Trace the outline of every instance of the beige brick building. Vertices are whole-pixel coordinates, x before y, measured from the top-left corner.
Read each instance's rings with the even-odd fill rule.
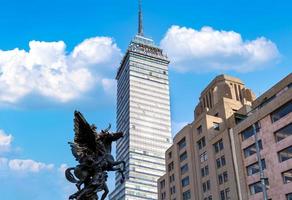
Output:
[[[217,76],[201,93],[199,104],[195,107],[195,120],[186,126],[175,136],[173,144],[166,152],[166,174],[158,180],[159,200],[232,200],[241,199],[246,200],[263,199],[260,185],[258,184],[260,180],[254,145],[255,141],[250,126],[258,121],[260,146],[264,149],[261,151],[262,163],[265,168],[264,171],[269,183],[268,189],[269,199],[288,199],[288,194],[292,192],[291,179],[292,160],[284,160],[291,157],[292,137],[286,138],[291,132],[291,125],[292,121],[291,106],[292,93],[291,88],[292,76],[291,74],[258,98],[248,89],[244,85],[239,79],[224,75]],[[281,118],[278,117],[286,112],[290,113]],[[271,116],[274,121],[277,117],[276,122],[271,122]]]

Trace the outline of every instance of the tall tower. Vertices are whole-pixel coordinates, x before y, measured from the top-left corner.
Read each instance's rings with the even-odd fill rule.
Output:
[[[165,156],[165,152],[170,146],[172,142],[171,131],[168,67],[169,61],[160,48],[154,44],[153,40],[145,37],[143,31],[143,27],[141,1],[139,1],[139,20],[138,33],[131,42],[123,59],[116,75],[117,83],[117,130],[125,133],[124,138],[118,141],[116,155],[118,160],[122,160],[126,161],[126,180],[122,185],[120,182],[121,176],[116,173],[116,187],[110,196],[110,200],[157,200],[157,179],[165,173],[165,167],[164,162]]]

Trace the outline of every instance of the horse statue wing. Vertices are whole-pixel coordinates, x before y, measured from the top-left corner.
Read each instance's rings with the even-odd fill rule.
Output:
[[[72,153],[78,162],[79,161],[83,158],[88,155],[93,155],[96,151],[96,135],[89,124],[83,116],[79,111],[75,111],[74,116],[74,133],[75,131],[74,143],[69,143],[71,147]]]

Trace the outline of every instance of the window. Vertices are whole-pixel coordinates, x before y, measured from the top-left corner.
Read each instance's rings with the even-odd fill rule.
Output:
[[[223,184],[223,177],[221,173],[220,175],[219,173],[218,178],[219,185]]]
[[[286,126],[275,132],[275,137],[277,142],[278,142],[286,138],[287,137],[292,135],[292,123],[290,123],[290,124]]]
[[[287,171],[282,173],[283,180],[284,184],[291,183],[292,181],[292,169],[291,169]]]
[[[165,180],[162,180],[160,183],[160,187],[161,189],[165,188]]]
[[[173,169],[174,167],[174,163],[172,162],[168,164],[168,171],[174,170]]]
[[[240,114],[238,113],[234,113],[235,123],[238,124],[247,118],[247,115]]]
[[[230,200],[230,189],[228,188],[224,189],[226,190],[221,190],[220,193],[220,200]]]
[[[175,181],[175,177],[173,173],[170,177],[169,175],[170,183],[174,181]]]
[[[207,160],[208,159],[207,152],[205,152],[201,154],[200,157],[200,161],[203,162]]]
[[[191,198],[191,194],[189,190],[185,192],[183,192],[183,200],[190,200]]]
[[[292,200],[292,193],[288,193],[290,194],[286,194],[286,199],[288,200]]]
[[[230,190],[231,189],[227,188],[225,190],[225,195],[227,200],[230,200]]]
[[[184,174],[188,171],[188,164],[186,164],[182,166],[181,168],[181,172],[182,176]]]
[[[202,184],[203,192],[207,192],[206,191],[210,190],[211,186],[210,184],[210,180],[207,181]]]
[[[224,173],[223,171],[223,176],[224,182],[227,182],[228,180],[228,174],[226,170]]]
[[[222,150],[224,149],[223,140],[222,139],[220,140],[214,144],[213,145],[215,152],[217,153]]]
[[[259,172],[260,170],[258,162],[255,163],[248,166],[247,166],[246,170],[247,168],[247,175],[250,176]],[[265,170],[266,168],[266,164],[264,159],[261,160],[262,169]]]
[[[204,177],[208,175],[209,175],[209,169],[207,164],[205,167],[201,168],[201,176]]]
[[[228,181],[228,174],[226,170],[224,173],[223,171],[223,173],[218,175],[218,179],[219,185],[220,185]]]
[[[171,195],[176,193],[175,185],[174,187],[173,185],[170,189],[170,193]]]
[[[220,200],[226,200],[225,195],[225,191],[223,190],[221,191],[220,192]]]
[[[187,159],[187,152],[186,151],[180,155],[180,160],[181,162]]]
[[[210,190],[211,188],[210,180],[209,180],[205,183],[207,183],[207,190]]]
[[[226,162],[224,154],[223,156],[219,157],[221,158],[216,159],[216,165],[218,169],[221,168],[221,167],[226,165]]]
[[[189,177],[188,176],[184,178],[183,178],[181,182],[182,183],[182,187],[184,187],[188,185],[189,185]]]
[[[256,153],[256,145],[254,142],[254,144],[244,149],[244,153],[245,157],[248,157]],[[262,143],[260,139],[258,142],[259,148],[261,151],[263,148]]]
[[[292,158],[292,146],[289,147],[279,152],[278,153],[279,161],[282,162],[283,162],[287,160]]]
[[[277,121],[288,114],[292,111],[292,101],[289,102],[279,108],[271,114],[271,118],[272,122],[276,122]]]
[[[219,131],[220,129],[220,124],[216,122],[213,122],[213,129]]]
[[[162,193],[161,194],[161,199],[164,200],[166,199],[166,193],[164,192]]]
[[[250,185],[249,184],[250,194],[252,195],[263,191],[263,189],[261,181],[254,183]],[[265,178],[265,182],[267,189],[269,185],[269,183],[267,179],[266,179]]]
[[[171,159],[172,157],[172,152],[169,152],[168,154],[168,158]]]
[[[197,143],[199,150],[201,150],[204,146],[205,148],[206,144],[205,137],[204,137],[200,139]]]
[[[198,134],[201,134],[202,132],[202,126],[199,126],[197,129]]]
[[[242,140],[245,140],[253,136],[254,134],[253,126],[251,126],[249,127],[243,131],[241,133]],[[259,132],[260,128],[260,126],[258,122],[255,123],[256,132]]]
[[[179,150],[180,150],[186,146],[186,141],[184,137],[178,144]]]

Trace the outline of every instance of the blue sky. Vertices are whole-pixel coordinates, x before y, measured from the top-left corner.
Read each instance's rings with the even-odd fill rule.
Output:
[[[0,189],[1,199],[6,200],[26,199],[32,200],[63,199],[72,189],[64,179],[61,170],[66,165],[71,166],[75,164],[67,142],[73,139],[73,109],[80,109],[89,121],[97,124],[98,128],[105,128],[109,122],[115,125],[115,72],[120,60],[130,41],[137,32],[137,1],[129,0],[120,1],[114,0],[29,0],[25,1],[7,0],[0,0],[0,145],[0,181],[4,183]],[[193,121],[193,110],[204,87],[217,75],[223,73],[238,77],[258,95],[262,93],[291,72],[292,66],[292,1],[252,0],[227,0],[217,1],[213,0],[199,1],[195,0],[165,1],[144,0],[143,5],[145,34],[155,40],[156,44],[164,48],[171,61],[170,68],[171,109],[174,134],[182,124]],[[111,175],[109,187],[113,187]]]

